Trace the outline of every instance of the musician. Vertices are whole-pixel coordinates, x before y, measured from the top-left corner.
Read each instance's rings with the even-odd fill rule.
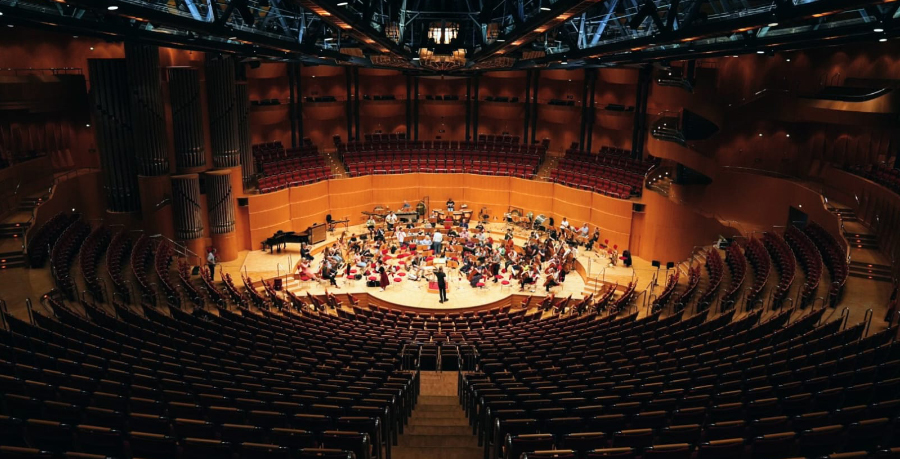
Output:
[[[556,269],[551,267],[544,284],[547,293],[549,293],[550,289],[555,286],[560,285],[559,280],[559,273]]]
[[[477,284],[483,280],[484,276],[484,270],[480,268],[475,268],[474,274],[469,277],[469,282],[471,287],[477,287]]]
[[[322,278],[328,279],[331,285],[332,285],[336,288],[340,288],[336,282],[337,270],[334,264],[330,258],[325,258],[323,262],[322,273]]]
[[[432,249],[436,255],[441,252],[441,248],[443,239],[443,234],[439,230],[435,230],[435,231],[432,237]]]
[[[446,288],[446,275],[443,270],[443,267],[439,267],[435,273],[435,277],[437,282],[439,293],[440,299],[439,303],[443,303],[448,301],[447,297]]]
[[[395,235],[397,239],[398,243],[401,247],[404,245],[404,240],[406,239],[407,235],[403,228],[401,227],[396,231]]]
[[[589,229],[589,225],[586,221],[582,226],[579,231],[579,237],[587,239],[590,233]]]
[[[367,221],[366,222],[366,226],[370,235],[374,233],[376,223],[373,216],[370,215]]]
[[[532,284],[536,282],[540,275],[540,271],[538,265],[532,264],[528,270],[523,272],[520,279],[520,291],[525,291],[525,284]]]
[[[311,255],[311,251],[306,243],[301,243],[301,248],[300,252],[301,254],[301,258],[311,261],[315,258]]]
[[[452,198],[448,198],[448,200],[446,203],[447,210],[451,213],[454,212],[455,207],[455,203]]]
[[[554,226],[550,225],[548,229],[548,235],[549,239],[556,240],[558,240],[558,234],[556,229]]]
[[[562,221],[560,224],[560,229],[569,229],[570,224],[569,223],[566,218],[567,217],[563,217]]]
[[[509,241],[513,239],[514,237],[514,235],[513,228],[508,228],[504,237],[505,242],[506,241]]]
[[[404,212],[407,212],[411,210],[411,206],[409,202],[406,200],[404,200],[401,210]]]
[[[385,234],[383,229],[379,227],[375,233],[373,240],[377,242],[384,242],[385,240]]]
[[[593,250],[593,245],[599,240],[600,236],[600,232],[599,228],[600,227],[596,228],[593,234],[586,244],[586,250],[588,251]]]
[[[392,210],[385,218],[385,222],[387,223],[388,229],[389,231],[393,231],[396,224],[398,220],[398,218],[395,213]]]

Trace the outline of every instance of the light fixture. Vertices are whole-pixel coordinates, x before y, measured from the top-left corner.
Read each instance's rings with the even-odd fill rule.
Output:
[[[349,3],[345,1],[343,2],[337,3],[337,6],[347,6],[348,4]]]
[[[791,59],[789,58],[786,59],[787,62],[791,62]]]
[[[428,39],[432,40],[436,45],[449,45],[453,40],[457,38],[459,31],[459,25],[453,22],[442,21],[430,23],[427,34]]]
[[[732,55],[733,59],[734,58],[740,57],[737,55]]]
[[[90,50],[93,51],[94,49],[94,47],[90,47]]]
[[[876,27],[878,28],[874,28],[873,31],[877,33],[880,33],[884,32],[884,29],[880,27]]]
[[[540,7],[540,10],[543,11],[550,11],[550,8],[548,7]]]
[[[235,36],[230,36],[232,37],[228,37],[228,40],[235,40],[238,38]]]
[[[799,204],[798,207],[801,208],[802,208],[802,204]]]
[[[786,134],[786,137],[789,138],[790,138],[790,134]]]
[[[758,54],[763,55],[761,54],[765,54],[765,51],[763,50],[758,50],[757,53]]]
[[[886,42],[887,40],[887,38],[881,38],[880,37],[879,42]]]
[[[761,133],[759,133],[758,136],[761,137],[764,135]]]
[[[768,27],[777,27],[778,25],[778,23],[777,22],[773,22],[768,24]]]
[[[413,57],[412,60],[414,61],[418,61],[421,59],[418,57]]]
[[[110,11],[114,11],[118,9],[119,7],[116,5],[111,5],[106,8]]]
[[[85,127],[90,127],[91,125],[90,124],[86,124]]]

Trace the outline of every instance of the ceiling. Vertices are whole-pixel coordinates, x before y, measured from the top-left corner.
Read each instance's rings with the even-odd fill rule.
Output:
[[[177,48],[234,53],[249,59],[303,62],[309,64],[394,68],[417,73],[462,73],[487,70],[546,68],[590,68],[762,52],[766,53],[863,41],[886,41],[896,37],[900,28],[900,1],[890,0],[167,0],[0,0],[0,23],[27,25],[116,40],[132,40]],[[456,36],[450,43],[434,43],[427,32],[434,27],[454,29]]]

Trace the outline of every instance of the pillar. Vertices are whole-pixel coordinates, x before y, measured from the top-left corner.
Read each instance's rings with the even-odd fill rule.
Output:
[[[142,176],[157,176],[169,174],[169,162],[167,148],[166,126],[163,99],[160,83],[159,62],[159,52],[157,47],[129,42],[125,42],[125,57],[133,125],[134,153],[137,158],[138,174]]]
[[[172,175],[172,196],[175,227],[175,239],[185,241],[203,237],[203,227],[201,211],[199,178],[198,174]]]
[[[205,174],[206,178],[207,204],[209,215],[209,232],[212,239],[212,245],[217,249],[220,260],[227,261],[236,259],[238,254],[237,243],[235,231],[235,202],[232,189],[232,169],[207,171]]]
[[[199,75],[197,70],[184,67],[168,68],[169,89],[172,113],[176,167],[179,173],[206,167],[206,160]]]
[[[240,153],[238,131],[238,110],[235,87],[235,68],[233,58],[229,56],[218,56],[206,54],[206,79],[209,110],[210,134],[213,162],[213,166],[217,168],[237,167],[240,163]]]
[[[250,104],[247,83],[236,84],[236,98],[238,109],[238,135],[240,151],[241,176],[243,185],[246,186],[250,181],[255,171],[255,165],[252,154],[251,136],[250,127]]]
[[[88,59],[90,77],[92,113],[97,146],[99,152],[104,191],[107,199],[107,210],[113,212],[136,212],[140,210],[140,199],[138,189],[136,158],[134,152],[131,100],[127,85],[127,71],[125,59]]]

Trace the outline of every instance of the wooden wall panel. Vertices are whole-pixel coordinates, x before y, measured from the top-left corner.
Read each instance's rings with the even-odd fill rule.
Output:
[[[495,176],[483,176],[471,174],[465,174],[463,182],[465,186],[463,193],[463,200],[455,199],[458,203],[466,203],[474,213],[472,218],[479,219],[483,207],[489,215],[499,220],[507,210],[509,206],[509,177]]]
[[[290,231],[291,219],[290,190],[286,189],[272,193],[248,196],[249,210],[249,223],[250,239],[253,244],[260,242],[278,230]]]
[[[543,214],[547,216],[551,216],[553,211],[553,188],[554,184],[549,182],[543,182],[517,178],[512,178],[510,181],[510,204],[512,207],[521,208],[525,213],[532,212],[536,215]]]
[[[556,225],[558,226],[563,217],[567,218],[572,227],[579,227],[585,222],[591,223],[592,213],[592,197],[593,193],[589,191],[576,189],[557,184],[554,184],[553,190],[554,202],[554,207],[553,211]]]
[[[330,206],[329,181],[322,181],[301,187],[290,188],[290,203],[291,231],[303,231],[312,224],[325,222],[325,215],[329,212]]]
[[[593,193],[591,206],[592,210],[591,219],[591,224],[599,227],[601,231],[601,240],[609,239],[611,243],[617,244],[621,247],[628,246],[632,229],[632,202],[620,200]]]

